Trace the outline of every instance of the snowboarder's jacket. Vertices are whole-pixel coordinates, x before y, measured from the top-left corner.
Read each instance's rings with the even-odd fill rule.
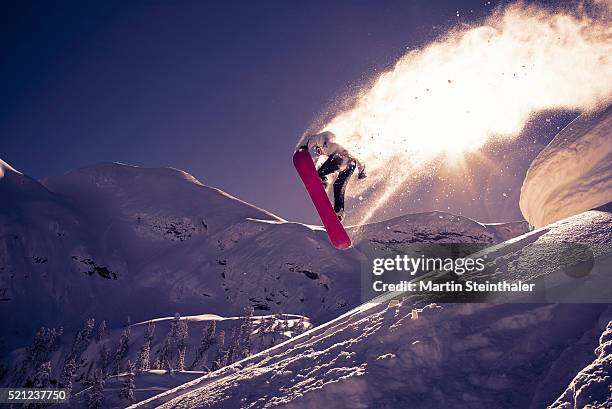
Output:
[[[336,138],[335,134],[329,131],[325,131],[315,135],[309,136],[306,143],[303,147],[307,149],[312,153],[319,155],[324,155],[330,157],[334,157],[338,164],[340,171],[345,170],[347,166],[352,165],[357,167],[359,175],[359,179],[365,177],[365,167],[358,159],[353,156],[342,146],[338,143],[334,142]]]

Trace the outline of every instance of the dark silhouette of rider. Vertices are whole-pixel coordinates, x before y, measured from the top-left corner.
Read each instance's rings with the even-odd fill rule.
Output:
[[[328,157],[317,170],[318,174],[321,179],[323,185],[326,189],[328,185],[328,175],[338,172],[335,181],[333,182],[334,204],[334,210],[340,221],[344,220],[344,202],[345,192],[349,179],[357,167],[358,171],[358,179],[363,179],[366,177],[365,166],[342,146],[335,142],[336,137],[332,132],[327,131],[307,137],[306,143],[298,149],[306,149],[315,157],[322,155]]]

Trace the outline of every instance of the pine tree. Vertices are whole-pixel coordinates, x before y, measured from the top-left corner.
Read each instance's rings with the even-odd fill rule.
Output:
[[[158,352],[158,356],[156,366],[158,367],[155,369],[164,369],[168,371],[168,372],[172,372],[171,359],[171,342],[169,337],[166,337],[163,344],[161,349]]]
[[[70,354],[75,356],[77,360],[87,348],[91,340],[94,328],[95,322],[95,318],[91,318],[86,321],[82,330],[77,333],[73,342]]]
[[[171,340],[171,343],[176,343],[180,329],[179,329],[181,318],[180,313],[176,312],[170,326],[169,334],[168,335]]]
[[[240,336],[238,344],[239,350],[238,354],[240,359],[248,357],[251,353],[251,336],[253,332],[253,321],[252,319],[254,311],[253,307],[249,305],[245,309],[245,313],[242,322],[240,332]]]
[[[274,324],[272,332],[272,346],[276,345],[284,340],[285,334],[284,336],[285,328],[284,320],[282,314],[275,314],[273,320],[274,318]]]
[[[121,388],[119,396],[126,399],[132,403],[135,402],[134,394],[135,386],[135,365],[128,359],[127,368],[127,372],[125,376],[125,379]]]
[[[119,375],[121,368],[121,363],[129,347],[129,343],[131,331],[129,322],[130,321],[128,316],[128,322],[122,333],[120,338],[119,343],[115,356],[115,373]]]
[[[176,338],[177,337],[177,358],[176,371],[184,371],[185,367],[186,341],[188,334],[188,320],[183,320],[178,323]]]
[[[50,383],[51,367],[51,361],[43,362],[39,367],[35,376],[34,383],[34,388],[45,388],[49,387]]]
[[[217,358],[213,363],[213,371],[224,367],[231,364],[232,363],[230,357],[231,353],[230,349],[231,349],[231,345],[230,348],[223,348],[225,349],[220,350]]]
[[[156,363],[156,369],[165,369],[169,374],[175,370],[172,366],[172,358],[174,357],[178,342],[180,330],[180,315],[177,311],[175,314],[161,349],[157,352]]]
[[[161,350],[157,353],[160,360],[161,369],[165,369],[169,372],[173,372],[175,370],[172,366],[172,362],[176,353],[176,363],[177,370],[184,370],[184,361],[186,348],[187,328],[187,320],[181,320],[180,314],[177,312],[170,324],[170,328]],[[183,369],[179,369],[181,366]]]
[[[259,325],[257,332],[259,337],[259,342],[257,350],[260,352],[266,349],[267,349],[266,344],[267,323],[267,319],[266,318],[262,318]]]
[[[87,320],[86,321],[83,328],[79,334],[78,335],[82,341],[86,344],[88,344],[92,337],[95,325],[95,318],[91,318]]]
[[[64,364],[60,378],[60,384],[63,388],[67,389],[67,394],[69,397],[72,389],[72,380],[74,375],[76,371],[76,364],[74,356],[68,356]]]
[[[99,324],[96,336],[96,341],[99,342],[104,338],[106,337],[106,332],[107,328],[106,321],[104,320]]]
[[[217,336],[215,343],[217,346],[217,354],[215,359],[212,364],[212,371],[219,369],[225,365],[226,360],[225,341],[225,331],[221,330]]]
[[[137,373],[147,372],[150,368],[150,347],[149,342],[145,341],[142,346],[137,358],[136,365],[136,369]]]
[[[146,327],[143,344],[139,353],[136,367],[138,372],[142,372],[150,370],[150,353],[155,326],[155,324],[150,320]]]
[[[197,351],[193,362],[190,367],[191,370],[195,369],[198,365],[205,366],[206,364],[206,354],[210,348],[215,344],[216,321],[212,320],[202,331],[202,336],[201,340],[200,345]]]
[[[106,343],[100,345],[99,350],[99,365],[98,365],[104,377],[105,376],[106,376],[109,364],[110,358],[110,352]]]
[[[304,316],[300,316],[300,317],[296,325],[294,335],[299,335],[305,332],[306,332],[307,328],[306,320]]]
[[[59,336],[61,336],[62,330],[58,331],[54,328],[41,327],[36,333],[31,345],[27,348],[27,360],[33,369],[37,369],[40,365],[46,361],[50,352],[55,349],[59,340]]]
[[[222,349],[225,345],[225,331],[223,330],[221,330],[216,338],[216,339],[215,343],[217,344],[219,349]]]
[[[99,368],[94,372],[94,378],[91,386],[87,392],[87,409],[99,409],[103,407],[104,397],[104,376]]]
[[[239,353],[240,349],[240,342],[241,338],[240,335],[240,331],[236,330],[236,328],[233,328],[231,334],[229,347],[226,354],[225,365],[229,365],[235,362],[236,358]]]
[[[151,342],[153,339],[155,327],[155,325],[153,321],[149,321],[147,325],[147,327],[145,331],[145,340],[147,340]]]

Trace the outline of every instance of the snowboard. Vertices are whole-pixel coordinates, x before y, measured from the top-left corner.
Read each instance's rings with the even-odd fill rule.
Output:
[[[309,153],[306,149],[300,149],[293,155],[293,163],[315,207],[326,230],[332,245],[338,249],[348,249],[351,245],[351,241],[343,226],[336,215],[326,192],[317,173],[314,163]]]

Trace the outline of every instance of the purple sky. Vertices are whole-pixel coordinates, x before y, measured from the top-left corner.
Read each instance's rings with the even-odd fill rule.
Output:
[[[0,157],[23,172],[38,178],[60,174],[77,167],[103,161],[115,161],[144,166],[171,166],[186,170],[202,181],[291,220],[314,222],[318,220],[291,165],[291,153],[300,134],[338,97],[389,66],[408,49],[422,45],[459,23],[481,19],[501,2],[472,1],[430,1],[280,2],[213,2],[197,1],[167,2],[101,2],[95,5],[64,1],[22,2],[3,4],[0,76]],[[536,118],[520,141],[499,148],[495,157],[504,159],[505,172],[487,172],[476,195],[439,194],[449,186],[424,186],[411,194],[403,205],[388,209],[391,216],[402,212],[443,209],[488,221],[520,219],[517,206],[518,190],[529,161],[571,116],[560,115],[547,122],[548,115]],[[477,205],[470,198],[481,195]]]

